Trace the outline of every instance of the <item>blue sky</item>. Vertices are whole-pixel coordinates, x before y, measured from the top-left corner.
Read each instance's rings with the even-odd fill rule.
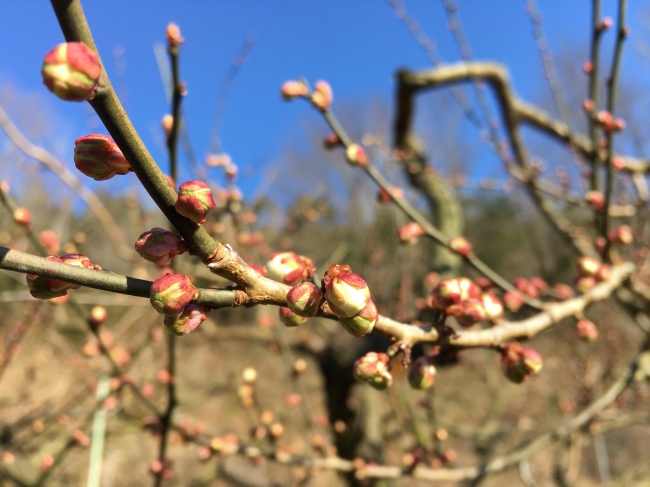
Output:
[[[156,159],[165,167],[166,161],[159,129],[160,119],[168,110],[151,45],[164,40],[164,30],[169,21],[178,23],[187,42],[182,48],[181,71],[190,93],[183,103],[194,146],[201,160],[209,149],[210,134],[224,73],[247,35],[258,39],[249,58],[239,74],[229,95],[222,135],[223,147],[244,170],[281,155],[283,147],[299,133],[299,124],[312,110],[304,103],[283,104],[277,93],[282,81],[304,75],[309,80],[326,79],[334,86],[335,105],[342,101],[362,101],[377,97],[392,100],[393,74],[397,67],[423,68],[428,66],[425,54],[383,0],[326,0],[134,1],[116,0],[82,2],[97,44],[112,81],[125,97],[126,110]],[[88,133],[88,113],[83,104],[66,103],[53,98],[41,83],[40,68],[44,54],[63,39],[49,3],[43,0],[0,2],[0,86],[8,84],[29,95],[39,95],[48,101],[42,112],[53,117],[58,128],[50,147],[70,165],[74,138]],[[508,64],[518,93],[525,99],[535,99],[546,87],[523,0],[460,0],[460,13],[476,59],[492,59]],[[591,0],[540,0],[539,5],[552,49],[557,53],[566,47],[587,49]],[[460,59],[440,0],[406,0],[405,6],[436,42],[441,55],[450,62]],[[640,62],[634,43],[649,30],[643,25],[647,2],[631,1],[629,18],[632,35],[622,64],[627,75],[647,79],[648,63]],[[126,63],[123,75],[117,77],[113,51],[122,47]],[[604,14],[615,17],[616,1],[604,0]],[[259,173],[243,184],[257,185]]]

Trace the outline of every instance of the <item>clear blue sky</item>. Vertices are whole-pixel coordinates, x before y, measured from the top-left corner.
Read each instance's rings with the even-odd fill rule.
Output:
[[[82,2],[97,44],[114,85],[128,88],[125,104],[133,122],[161,166],[166,166],[166,155],[157,141],[161,116],[168,111],[151,45],[164,40],[164,30],[170,20],[179,24],[187,41],[182,48],[181,72],[190,92],[184,103],[194,147],[202,160],[209,147],[210,130],[224,74],[243,40],[251,34],[258,39],[250,57],[237,78],[228,101],[222,138],[225,149],[242,168],[258,165],[263,158],[276,158],[310,109],[305,103],[285,104],[279,98],[278,89],[282,81],[302,75],[312,81],[324,77],[334,86],[335,103],[342,100],[362,100],[377,96],[392,99],[393,73],[397,67],[426,68],[427,57],[383,0],[323,0],[137,1],[114,0]],[[37,94],[50,99],[48,110],[62,126],[64,138],[52,146],[70,165],[74,138],[86,134],[88,116],[83,104],[65,103],[50,96],[41,82],[40,67],[44,54],[63,39],[49,3],[45,0],[1,1],[0,7],[0,84],[10,84],[29,94]],[[545,86],[538,54],[533,41],[529,19],[522,0],[460,0],[460,13],[477,59],[495,59],[509,65],[518,92],[525,98],[534,98]],[[570,46],[587,48],[591,0],[540,0],[539,5],[545,20],[544,24],[554,52]],[[441,55],[450,62],[459,58],[440,0],[407,0],[405,6],[436,42]],[[632,36],[624,60],[624,70],[647,78],[648,64],[641,64],[633,46],[639,36],[648,32],[642,21],[648,3],[636,0],[629,3]],[[112,52],[118,46],[124,49],[126,73],[118,80]],[[604,13],[615,18],[616,1],[604,0]]]

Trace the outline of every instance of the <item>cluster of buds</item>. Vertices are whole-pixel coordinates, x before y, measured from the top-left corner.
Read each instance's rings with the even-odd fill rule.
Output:
[[[586,341],[591,342],[597,339],[599,334],[598,329],[595,324],[591,321],[585,318],[582,318],[577,321],[576,325],[576,329],[578,336],[582,339]]]
[[[298,98],[307,96],[309,93],[308,89],[305,83],[301,81],[295,81],[291,80],[284,83],[281,88],[281,94],[282,98],[286,101],[290,101]]]
[[[465,238],[461,236],[458,236],[451,238],[448,245],[450,249],[459,254],[463,256],[468,257],[473,253],[473,248],[471,243]]]
[[[435,382],[436,370],[431,357],[422,356],[412,362],[408,372],[408,381],[412,388],[421,390],[425,390],[431,388]]]
[[[374,388],[380,390],[384,390],[392,384],[392,377],[390,373],[389,360],[388,354],[382,353],[370,352],[357,360],[353,367],[353,376],[358,380],[367,383]]]
[[[611,271],[611,267],[607,264],[602,263],[597,259],[592,257],[584,256],[579,258],[578,258],[576,263],[579,276],[577,278],[574,284],[579,291],[583,293],[587,292],[595,286],[597,282],[606,280],[610,277]]]
[[[33,274],[27,274],[26,279],[31,295],[36,298],[43,299],[51,299],[66,296],[68,290],[80,288],[82,286],[55,279],[40,276]],[[92,263],[87,257],[79,254],[66,254],[59,257],[54,256],[50,256],[45,259],[52,261],[93,270],[101,270],[101,267]]]
[[[622,225],[611,231],[608,237],[610,243],[615,244],[628,245],[632,243],[634,239],[632,231],[629,225]]]
[[[542,369],[543,363],[541,357],[535,350],[522,347],[519,342],[511,342],[501,348],[502,360],[502,369],[507,378],[515,383],[522,383],[528,378],[536,374]]]
[[[101,67],[97,55],[85,44],[77,42],[61,43],[46,55],[42,67],[42,73],[43,81],[47,88],[58,97],[67,101],[83,101],[94,97],[95,91],[101,72]]]
[[[465,277],[458,278],[444,278],[433,288],[431,295],[431,303],[434,308],[448,315],[454,316],[461,326],[468,327],[487,319],[494,321],[499,319],[503,314],[503,306],[498,298],[489,291],[483,291],[476,283]]]
[[[155,227],[141,235],[135,244],[135,249],[138,254],[146,260],[160,266],[164,266],[168,265],[174,257],[190,250],[181,236],[161,228]]]
[[[398,236],[400,243],[408,245],[415,245],[420,237],[426,234],[426,232],[423,227],[419,224],[415,222],[411,222],[406,224],[399,228],[398,232]]]
[[[296,286],[292,287],[287,294],[287,305],[290,310],[297,315],[303,317],[311,317],[315,316],[324,297],[324,295],[320,288],[311,282],[303,282]]]
[[[102,181],[110,179],[117,175],[125,175],[133,170],[120,149],[111,137],[101,134],[89,134],[75,140],[74,157],[74,162],[77,169],[85,175],[92,178],[97,181]]]
[[[268,278],[291,286],[295,286],[301,282],[312,277],[316,270],[315,266],[312,260],[304,256],[289,251],[287,252],[279,252],[272,254],[270,259],[266,265],[266,273]]]
[[[216,208],[216,204],[213,198],[212,193],[208,185],[200,181],[193,180],[182,183],[178,192],[178,198],[175,204],[175,209],[179,214],[188,218],[198,224],[205,223],[207,214]]]
[[[314,90],[311,96],[311,101],[313,105],[317,108],[321,110],[328,110],[332,103],[333,99],[333,93],[330,85],[326,81],[320,80],[315,83]]]
[[[352,165],[363,167],[367,167],[368,163],[368,158],[366,153],[364,149],[360,145],[356,144],[350,144],[346,150],[346,158],[348,162]]]
[[[335,314],[346,331],[354,336],[361,337],[373,331],[378,315],[377,308],[371,299],[370,292],[366,282],[359,275],[352,272],[350,267],[346,265],[331,264],[321,282],[325,291],[325,298],[331,310]]]
[[[201,323],[207,319],[207,314],[211,308],[204,306],[190,303],[186,305],[178,315],[174,316],[167,315],[164,319],[164,324],[167,330],[172,334],[179,336],[186,335],[197,328]]]
[[[191,301],[196,297],[197,291],[195,287],[190,280],[189,276],[181,274],[173,274],[169,273],[158,279],[152,284],[150,292],[150,301],[152,306],[161,314],[173,316],[178,316]]]
[[[612,133],[621,131],[625,128],[626,124],[624,120],[620,118],[614,118],[610,112],[604,110],[597,113],[594,120],[598,125],[602,127],[604,131]]]

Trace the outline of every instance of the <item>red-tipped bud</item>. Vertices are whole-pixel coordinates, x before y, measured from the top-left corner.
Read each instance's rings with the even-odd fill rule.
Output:
[[[405,244],[413,245],[418,242],[419,237],[425,235],[426,233],[423,227],[419,224],[414,222],[410,222],[402,226],[398,231],[398,236],[400,243]]]
[[[593,113],[595,106],[594,101],[590,99],[585,99],[583,102],[583,109],[588,113]]]
[[[597,282],[595,276],[585,276],[577,278],[574,283],[577,290],[582,293],[586,293],[595,287]]]
[[[425,390],[431,388],[435,382],[436,370],[435,366],[430,361],[429,357],[420,357],[411,363],[408,373],[408,381],[412,388],[420,390]]]
[[[469,256],[473,253],[473,248],[471,243],[465,238],[461,236],[457,236],[450,239],[449,244],[449,248],[461,255],[466,257]]]
[[[543,292],[547,291],[549,286],[548,285],[543,279],[537,276],[534,276],[529,279],[530,286],[531,285],[536,288],[539,292]]]
[[[352,165],[357,165],[361,167],[366,167],[368,164],[368,158],[366,153],[364,149],[360,145],[356,144],[352,144],[347,147],[346,152],[346,158],[348,162]]]
[[[190,301],[195,297],[197,290],[190,280],[189,276],[181,274],[168,274],[156,280],[152,285],[150,293],[150,301],[152,306],[160,313],[167,315],[177,316]]]
[[[105,307],[100,306],[96,306],[91,309],[88,321],[94,328],[98,328],[100,326],[105,322],[108,317],[108,313]]]
[[[457,279],[451,278],[445,278],[440,281],[432,291],[432,299],[434,307],[440,310],[444,310],[448,307],[460,302],[462,292]]]
[[[316,82],[311,98],[313,105],[317,108],[322,110],[326,110],[330,107],[333,100],[333,94],[332,90],[330,86],[326,81],[321,80]]]
[[[68,290],[72,288],[74,285],[60,280],[47,278],[32,274],[27,274],[26,277],[27,284],[31,295],[35,298],[42,299],[50,299],[67,295]],[[62,260],[55,256],[50,256],[46,258],[48,260],[62,263]]]
[[[304,282],[291,288],[287,294],[287,306],[296,314],[303,317],[311,317],[315,316],[323,299],[324,296],[321,290],[314,284],[310,282]]]
[[[63,263],[74,266],[88,269],[101,270],[101,267],[92,263],[88,257],[80,254],[66,254],[59,257]],[[80,287],[79,285],[74,288]]]
[[[622,156],[614,156],[612,159],[612,167],[615,171],[619,171],[623,170],[626,166],[626,161],[624,157]]]
[[[594,278],[598,281],[605,281],[609,279],[611,275],[611,266],[607,264],[601,264],[597,271],[594,275]]]
[[[612,115],[609,111],[603,110],[601,110],[596,114],[595,121],[600,125],[605,128],[609,127],[613,123],[613,119]]]
[[[155,227],[141,235],[135,244],[135,249],[138,254],[146,260],[161,266],[167,266],[174,257],[190,250],[187,245],[183,240],[181,236],[161,228]]]
[[[282,322],[288,327],[295,327],[300,325],[306,322],[307,318],[299,316],[292,311],[286,307],[279,307],[279,317]]]
[[[634,239],[632,231],[629,225],[622,225],[615,229],[610,232],[609,237],[609,241],[613,244],[617,244],[628,245],[632,243]]]
[[[49,230],[45,230],[39,233],[39,240],[45,248],[49,254],[57,254],[60,248],[58,236],[53,231]]]
[[[494,284],[492,280],[486,277],[479,277],[474,280],[474,282],[481,290],[486,291],[491,290],[494,286]]]
[[[342,145],[342,142],[340,138],[337,134],[333,133],[329,135],[323,140],[323,147],[327,150],[331,150]]]
[[[507,291],[503,296],[503,300],[506,307],[509,311],[514,312],[518,311],[524,303],[523,297],[519,293],[511,291]]]
[[[538,289],[527,279],[523,277],[517,277],[513,282],[515,286],[521,293],[530,297],[534,299],[537,299],[539,295]]]
[[[349,272],[340,272],[336,265],[331,265],[323,279],[325,290],[325,297],[330,308],[338,317],[345,318],[353,317],[362,311],[368,304],[370,300],[370,292],[365,280],[355,273]]]
[[[591,74],[593,71],[593,63],[590,61],[585,61],[584,63],[583,61],[582,67],[583,71],[587,74]]]
[[[168,43],[169,47],[177,47],[185,42],[185,39],[181,36],[181,32],[179,26],[174,23],[169,23],[166,30],[166,36]]]
[[[608,16],[603,18],[601,22],[599,23],[598,28],[601,32],[607,30],[612,27],[613,23],[613,21],[611,17]]]
[[[25,208],[17,208],[13,213],[13,218],[15,223],[24,227],[29,228],[31,224],[31,215],[30,211]]]
[[[384,353],[369,352],[355,362],[353,369],[353,376],[358,380],[367,383],[374,388],[380,390],[384,390],[392,384],[392,377],[389,370],[389,357]]]
[[[101,67],[97,55],[85,44],[77,42],[61,43],[45,56],[42,68],[43,81],[47,88],[58,97],[67,101],[83,101],[94,97],[95,91],[101,72]]]
[[[360,338],[372,332],[373,329],[378,317],[378,312],[376,306],[372,300],[369,300],[363,310],[353,317],[345,318],[341,317],[339,320],[344,329],[350,334]]]
[[[592,257],[584,256],[577,259],[576,264],[580,276],[594,276],[597,272],[601,265],[601,261]]]
[[[448,314],[453,315],[461,326],[465,327],[469,327],[486,319],[486,313],[482,303],[483,302],[476,299],[467,299],[447,309]]]
[[[388,191],[380,187],[377,194],[377,202],[381,204],[387,204],[393,202],[393,197],[398,200],[402,200],[404,196],[404,192],[400,187],[391,186]]]
[[[306,85],[301,81],[287,81],[282,85],[281,90],[281,95],[284,100],[288,101],[292,100],[296,98],[303,97],[308,95],[308,90]]]
[[[597,339],[599,334],[598,329],[594,323],[587,319],[583,318],[579,319],[576,325],[576,329],[579,337],[584,340],[591,342]]]
[[[504,346],[502,350],[502,369],[507,378],[513,382],[517,383],[521,383],[531,376],[536,374],[541,370],[543,363],[540,355],[532,349],[524,348],[517,341]]]
[[[626,128],[626,124],[625,120],[620,118],[617,118],[612,121],[612,123],[606,126],[605,129],[611,132],[618,132],[623,130]]]
[[[209,186],[201,181],[192,180],[181,184],[178,194],[178,198],[175,207],[176,211],[196,223],[201,224],[205,222],[207,214],[213,210],[216,206]]]
[[[307,279],[313,276],[315,272],[315,266],[312,260],[308,258],[289,251],[290,252],[278,252],[271,255],[271,259],[266,263],[267,275],[269,279],[286,284],[290,286],[294,286]]]
[[[179,315],[175,316],[165,316],[164,320],[164,324],[169,333],[179,336],[186,335],[197,328],[201,323],[207,319],[207,314],[211,308],[205,306],[193,304],[190,303],[185,306]]]
[[[122,152],[112,138],[106,135],[100,134],[91,134],[75,139],[74,160],[76,168],[85,175],[92,178],[97,181],[101,181],[110,179],[116,175],[124,175],[129,173],[132,169]]]
[[[560,301],[564,301],[573,298],[575,294],[573,289],[569,285],[562,283],[558,283],[553,288],[556,294],[556,298]]]
[[[492,320],[496,320],[500,319],[503,315],[504,311],[504,307],[500,299],[491,292],[485,292],[482,296],[482,303],[485,313],[485,319]]]
[[[593,190],[586,193],[585,198],[588,204],[595,210],[601,212],[605,209],[605,199],[602,193],[598,191]]]

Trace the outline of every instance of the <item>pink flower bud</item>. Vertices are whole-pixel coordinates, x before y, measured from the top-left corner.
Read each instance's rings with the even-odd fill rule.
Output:
[[[576,264],[580,276],[594,276],[597,272],[600,266],[601,266],[601,262],[593,257],[584,256],[577,259]]]
[[[95,89],[101,73],[101,67],[97,55],[85,44],[77,42],[61,43],[45,56],[42,68],[43,81],[47,88],[58,97],[67,101],[83,101],[94,97]]]
[[[615,171],[619,171],[624,169],[626,166],[626,161],[624,157],[620,156],[614,156],[612,159],[612,167]]]
[[[39,240],[45,248],[49,254],[57,254],[60,248],[59,241],[57,235],[53,231],[49,230],[45,230],[39,233]]]
[[[100,326],[105,322],[108,317],[108,313],[105,307],[99,306],[94,306],[91,310],[88,321],[94,328],[98,328]]]
[[[595,287],[597,282],[595,276],[585,276],[577,278],[574,283],[577,290],[582,293],[586,293]]]
[[[169,137],[171,134],[173,128],[174,118],[171,114],[168,114],[164,115],[161,121],[161,125],[166,136]],[[172,187],[174,186],[172,183]]]
[[[594,278],[598,281],[605,281],[609,279],[611,275],[611,266],[607,264],[601,264],[595,274],[594,273]]]
[[[593,113],[595,106],[594,101],[590,99],[585,99],[583,102],[583,109],[588,113]]]
[[[595,210],[601,212],[605,209],[605,199],[602,193],[598,191],[593,190],[586,193],[585,198],[588,204]]]
[[[597,339],[599,334],[598,329],[594,323],[587,319],[583,318],[579,319],[576,325],[576,329],[579,337],[589,342],[591,342]]]
[[[605,110],[600,110],[596,115],[595,119],[596,123],[600,125],[605,128],[611,125],[613,121],[613,118],[611,113]]]
[[[489,320],[496,320],[500,319],[503,315],[504,309],[503,305],[497,296],[496,296],[491,292],[485,292],[482,296],[482,303],[485,313],[485,318]]]
[[[458,303],[461,299],[461,295],[462,291],[457,279],[451,278],[445,278],[440,281],[432,291],[433,305],[440,310],[444,310],[448,307]]]
[[[122,152],[112,138],[106,135],[100,134],[91,134],[75,139],[74,160],[76,168],[85,175],[92,178],[97,181],[101,181],[110,179],[116,175],[124,175],[129,173],[132,169]]]
[[[201,224],[205,222],[207,214],[213,210],[216,206],[212,193],[207,184],[196,180],[192,180],[181,184],[178,194],[178,199],[175,205],[175,209],[179,214],[188,218],[196,223]]]
[[[384,353],[370,352],[357,360],[353,367],[353,374],[355,379],[367,383],[374,388],[380,390],[384,390],[392,384],[392,377],[389,370],[389,357]]]
[[[308,96],[308,91],[307,86],[301,81],[287,81],[282,85],[281,90],[281,95],[284,100],[289,101],[301,97]]]
[[[357,165],[361,167],[367,167],[368,163],[368,159],[367,155],[365,151],[362,147],[357,144],[352,144],[347,147],[346,152],[346,158],[348,162],[352,165]]]
[[[517,383],[521,383],[531,376],[536,374],[541,370],[543,363],[539,354],[534,350],[522,347],[520,343],[516,342],[512,342],[504,346],[502,350],[502,369],[507,378],[513,382]]]
[[[319,109],[323,110],[327,110],[331,105],[333,99],[333,95],[332,90],[329,84],[325,81],[320,80],[316,82],[314,90],[312,94],[311,100],[314,106]]]
[[[425,390],[431,388],[435,382],[436,370],[435,366],[430,362],[430,358],[422,356],[412,362],[408,372],[408,381],[412,388],[420,390]]]
[[[466,257],[471,255],[473,251],[472,244],[465,238],[461,236],[457,236],[450,239],[449,244],[449,248],[461,255]]]
[[[183,309],[188,304],[195,298],[197,292],[188,275],[170,273],[156,280],[152,285],[150,293],[150,301],[152,306],[160,313],[167,315],[177,316]]]
[[[479,277],[474,280],[474,282],[481,290],[486,291],[491,290],[494,286],[494,284],[492,280],[486,277]]]
[[[315,272],[315,266],[312,260],[304,256],[299,255],[293,252],[278,252],[271,255],[271,259],[266,263],[267,274],[269,279],[286,284],[290,286],[294,286],[307,279],[313,276]]]
[[[185,42],[185,39],[181,35],[180,29],[177,24],[173,23],[169,23],[166,30],[166,36],[168,43],[169,47],[177,47]]]
[[[632,231],[629,225],[622,225],[617,228],[611,231],[609,235],[609,239],[610,243],[614,244],[619,243],[617,244],[628,245],[632,243],[634,239]]]
[[[519,293],[511,291],[507,291],[503,296],[503,300],[506,308],[512,312],[516,312],[520,309],[524,302],[522,297]]]
[[[458,277],[457,280],[460,290],[461,300],[474,299],[480,299],[482,294],[481,289],[473,281],[466,277]]]
[[[31,213],[25,208],[17,208],[13,213],[13,218],[15,223],[24,227],[29,228],[31,224]]]
[[[474,299],[466,299],[468,300],[463,300],[459,303],[448,308],[446,313],[453,315],[461,326],[465,327],[469,327],[486,319],[486,313],[481,301]]]
[[[556,295],[556,298],[560,301],[564,301],[572,298],[575,294],[572,288],[566,284],[562,283],[559,283],[554,286],[554,290]]]
[[[63,263],[74,266],[89,269],[97,270],[101,270],[101,267],[92,263],[88,257],[80,254],[66,254],[59,257]],[[78,286],[74,288],[81,287]]]
[[[48,278],[32,274],[27,274],[26,277],[27,284],[31,294],[34,298],[43,299],[50,299],[67,295],[67,291],[75,285],[60,280]],[[52,261],[59,262],[64,262],[56,256],[50,256],[45,259]]]
[[[331,150],[342,145],[341,139],[340,138],[337,134],[333,133],[329,135],[323,140],[323,145],[326,150]]]
[[[377,202],[381,204],[387,204],[393,202],[393,197],[398,200],[403,199],[404,195],[404,191],[399,187],[391,186],[388,191],[380,187],[377,194]]]
[[[410,222],[402,226],[398,231],[398,236],[400,243],[405,244],[413,245],[418,242],[419,237],[425,235],[426,233],[423,227],[419,224],[414,222]]]
[[[517,277],[513,282],[516,288],[523,294],[532,298],[533,299],[537,299],[539,296],[539,292],[535,286],[527,279],[523,277]]]
[[[370,300],[370,291],[365,281],[357,274],[350,272],[340,272],[336,265],[331,265],[323,279],[325,291],[325,297],[330,308],[338,317],[347,318],[355,316],[365,308]]]
[[[303,317],[311,317],[315,316],[323,299],[324,296],[321,290],[314,284],[310,282],[304,282],[291,288],[287,294],[287,306],[296,314]]]
[[[169,333],[179,336],[186,335],[197,328],[201,323],[207,319],[207,314],[210,308],[205,306],[190,303],[185,306],[179,315],[175,316],[168,315],[164,317],[164,324]]]
[[[613,21],[611,17],[608,16],[603,18],[598,27],[600,31],[603,31],[607,30],[612,27],[613,23]]]
[[[611,132],[618,132],[623,130],[626,128],[626,124],[625,120],[620,118],[617,118],[612,121],[612,123],[606,126],[605,129]]]
[[[183,240],[181,236],[161,228],[156,227],[151,230],[143,233],[135,243],[135,249],[138,254],[146,260],[161,266],[165,266],[169,264],[174,257],[190,250],[187,245]]]
[[[591,74],[593,71],[593,63],[590,61],[585,61],[584,63],[583,61],[582,67],[583,71],[587,74]]]
[[[300,325],[306,322],[307,318],[299,316],[292,311],[286,307],[279,307],[279,317],[282,322],[288,327],[295,327]]]
[[[347,318],[341,317],[339,320],[344,329],[350,334],[359,338],[371,333],[378,318],[378,312],[376,306],[372,300],[369,300],[364,309],[355,316]]]

